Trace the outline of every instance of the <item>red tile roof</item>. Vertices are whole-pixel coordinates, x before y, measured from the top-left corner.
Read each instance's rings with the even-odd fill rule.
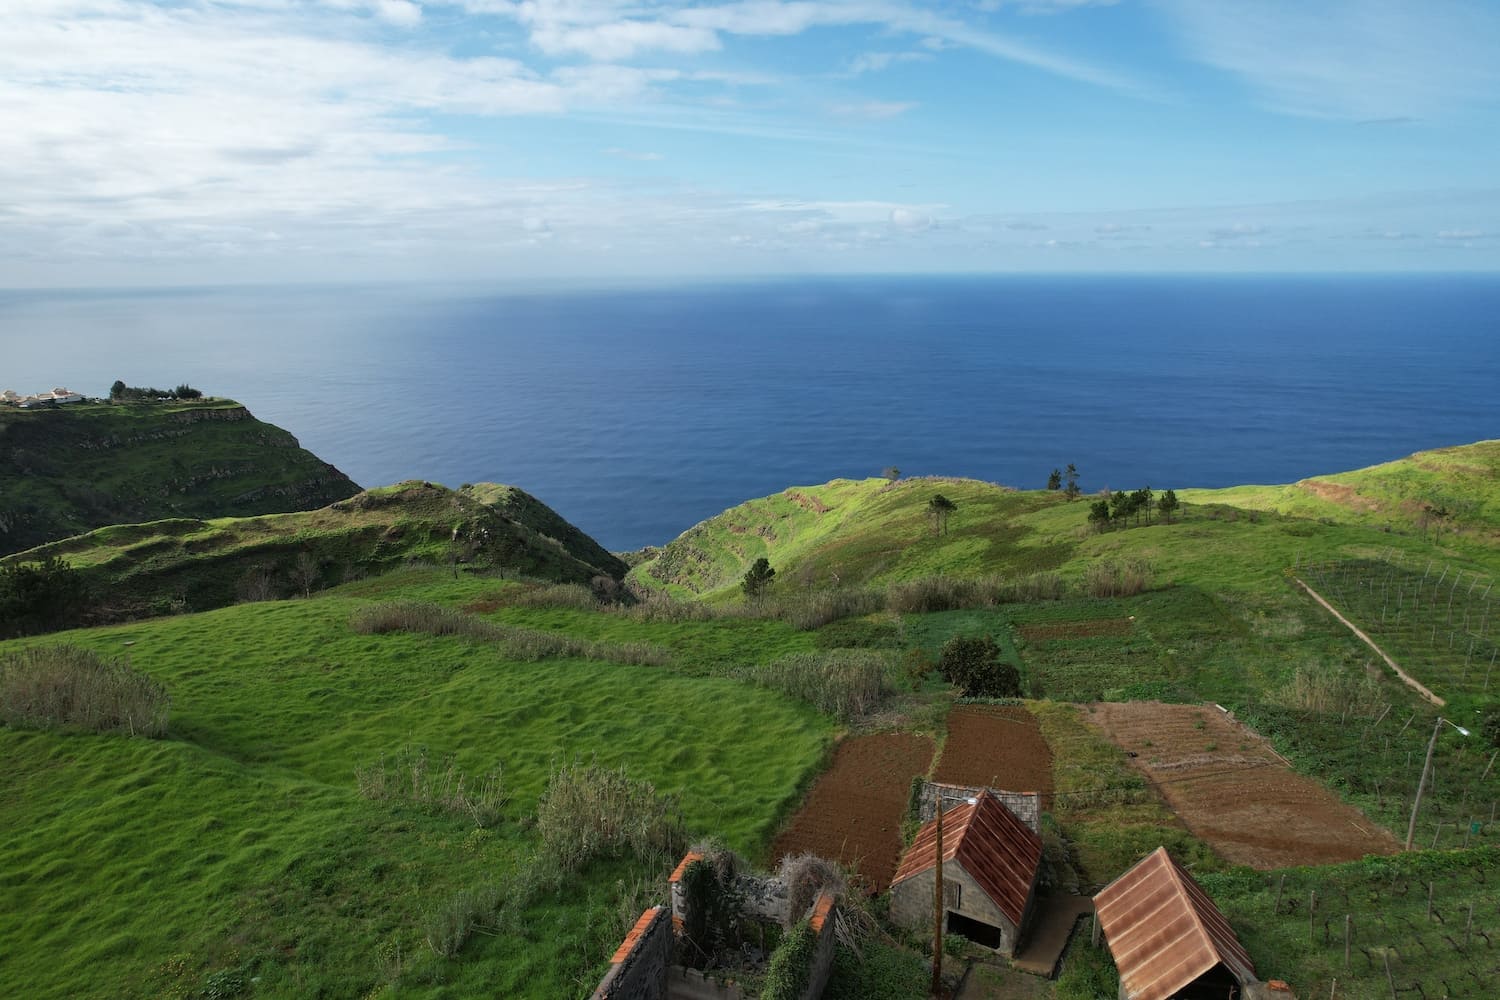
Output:
[[[1127,1000],[1166,1000],[1220,963],[1243,983],[1255,980],[1252,962],[1220,911],[1185,870],[1161,847],[1094,896],[1097,916],[1115,960]]]
[[[955,860],[981,887],[1013,925],[1020,926],[1040,866],[1042,847],[1040,837],[1021,821],[992,794],[986,791],[971,805],[966,804],[944,811],[944,863]],[[922,827],[904,856],[892,882],[893,887],[902,881],[934,867],[936,856],[936,822],[936,818]]]
[[[653,922],[661,912],[663,908],[658,906],[647,909],[640,917],[625,938],[610,960],[612,964],[617,964],[626,960],[634,950]]]

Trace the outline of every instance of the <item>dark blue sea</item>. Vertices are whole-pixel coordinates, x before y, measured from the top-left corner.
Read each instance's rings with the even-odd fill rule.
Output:
[[[184,380],[212,394],[233,396],[366,486],[419,477],[452,485],[490,479],[522,486],[615,550],[662,543],[701,520],[745,499],[837,477],[866,477],[891,464],[910,474],[962,475],[1039,488],[1052,468],[1076,463],[1085,488],[1183,487],[1286,482],[1389,460],[1422,449],[1500,436],[1500,277],[1067,277],[822,279],[672,288],[520,293],[479,288],[304,288],[0,293],[0,387],[29,392],[58,385],[101,396],[115,379],[168,387]]]

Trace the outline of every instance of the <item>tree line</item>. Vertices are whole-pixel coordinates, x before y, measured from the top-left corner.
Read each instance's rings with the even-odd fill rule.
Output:
[[[1166,524],[1170,524],[1173,516],[1181,507],[1174,490],[1168,489],[1158,497],[1148,486],[1129,493],[1117,491],[1092,502],[1087,521],[1096,531],[1103,532],[1112,529],[1151,524],[1153,510],[1159,512]]]
[[[109,397],[112,401],[157,401],[165,399],[176,400],[195,400],[203,398],[203,393],[184,382],[173,389],[165,390],[152,387],[130,387],[122,380],[116,380],[110,388]]]

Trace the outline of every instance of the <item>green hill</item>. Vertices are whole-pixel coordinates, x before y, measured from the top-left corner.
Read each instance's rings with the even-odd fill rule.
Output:
[[[455,491],[436,484],[414,481],[366,491],[317,510],[246,518],[174,519],[106,527],[10,556],[0,564],[37,561],[57,555],[83,574],[103,603],[93,614],[106,621],[171,610],[206,610],[246,599],[264,599],[321,589],[350,579],[383,573],[412,562],[475,565],[554,581],[586,583],[595,576],[624,577],[626,565],[534,497],[513,487],[484,483]]]
[[[245,407],[229,399],[162,403],[82,403],[45,411],[0,407],[0,554],[14,552],[103,526],[179,517],[247,516],[317,508],[355,494],[359,487],[339,470],[302,448],[289,432],[255,419]]]
[[[885,583],[928,575],[1017,575],[1052,569],[1072,578],[1101,558],[1146,558],[1170,579],[1204,579],[1240,586],[1280,572],[1299,558],[1336,558],[1389,548],[1475,562],[1495,571],[1500,565],[1500,442],[1491,441],[1425,452],[1395,462],[1282,486],[1176,491],[1186,507],[1170,526],[1157,516],[1151,525],[1096,533],[1088,525],[1089,495],[1070,503],[1057,491],[1017,491],[993,484],[964,479],[836,480],[820,486],[798,487],[736,506],[691,528],[633,569],[629,579],[641,588],[681,596],[730,597],[754,559],[765,556],[775,568],[779,592]],[[928,503],[940,493],[958,506],[940,534],[929,516]],[[1424,504],[1449,511],[1448,517],[1423,516]]]

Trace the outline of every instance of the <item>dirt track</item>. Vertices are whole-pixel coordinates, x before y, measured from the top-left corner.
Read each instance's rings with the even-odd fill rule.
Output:
[[[847,738],[836,748],[831,767],[816,780],[803,805],[774,842],[772,859],[806,851],[854,867],[876,892],[884,892],[895,872],[901,852],[901,824],[908,805],[912,777],[927,773],[934,749],[933,740],[901,732]]]
[[[1172,705],[1150,702],[1097,704],[1082,716],[1135,758],[1131,762],[1145,774],[1193,834],[1209,844],[1227,860],[1261,869],[1300,865],[1320,865],[1398,851],[1396,839],[1318,783],[1292,771],[1262,738],[1236,723],[1212,705]]]

